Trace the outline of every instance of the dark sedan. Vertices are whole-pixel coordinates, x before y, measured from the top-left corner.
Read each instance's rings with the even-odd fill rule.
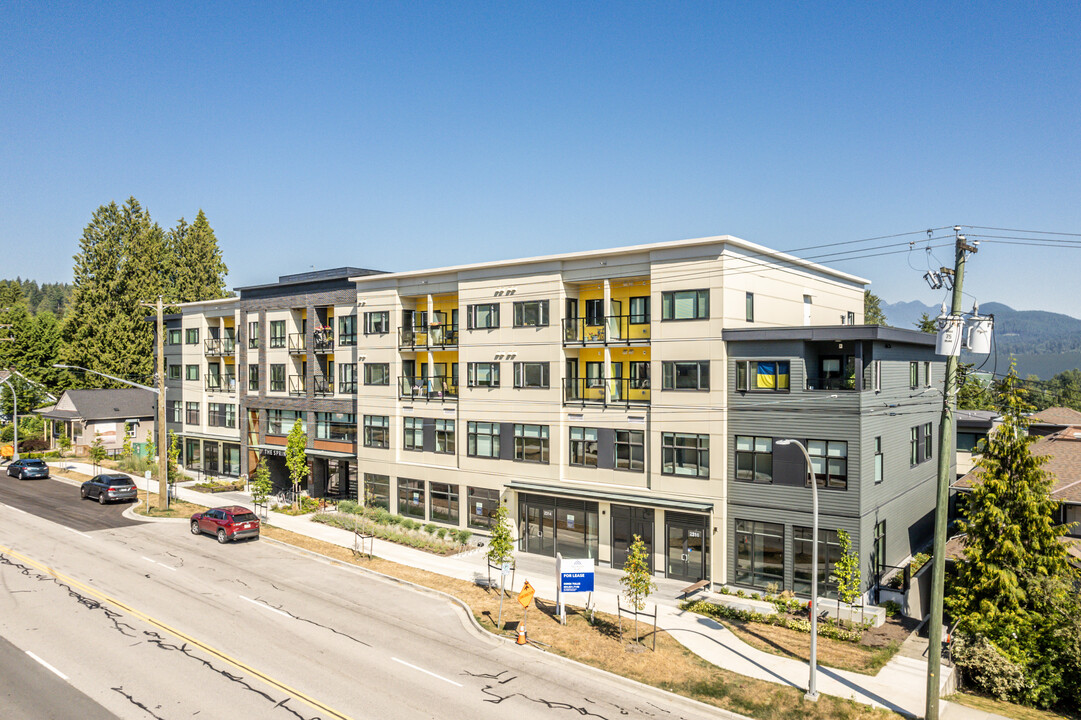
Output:
[[[138,491],[132,480],[127,475],[111,474],[100,474],[83,483],[81,487],[81,495],[82,499],[95,498],[103,505],[107,502],[125,500],[136,500],[138,496]]]
[[[22,459],[8,464],[7,473],[9,476],[16,477],[21,480],[28,479],[40,479],[49,478],[49,468],[41,459]]]

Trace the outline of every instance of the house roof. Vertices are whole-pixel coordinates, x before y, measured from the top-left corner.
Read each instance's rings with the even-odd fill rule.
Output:
[[[60,419],[80,419],[85,421],[106,420],[121,420],[154,417],[156,394],[150,391],[134,388],[128,389],[98,389],[66,390],[56,406],[40,410],[40,415]],[[65,398],[74,407],[74,411],[62,409],[57,411],[56,407],[64,403]]]
[[[1002,416],[996,411],[978,410],[956,410],[954,416],[959,429],[991,429]]]
[[[1081,423],[1040,438],[1029,447],[1033,455],[1049,457],[1042,469],[1054,474],[1056,481],[1050,495],[1055,500],[1072,503],[1081,503]],[[957,481],[956,486],[960,488],[971,488],[978,482],[981,468],[976,467]]]
[[[1073,425],[1081,425],[1081,412],[1065,407],[1051,407],[1033,414],[1030,417],[1033,423],[1068,426]]]

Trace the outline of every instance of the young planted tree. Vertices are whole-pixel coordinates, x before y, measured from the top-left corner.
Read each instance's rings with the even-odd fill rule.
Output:
[[[70,451],[72,444],[70,437],[65,434],[61,434],[57,441],[60,448],[60,454],[63,458],[65,454]]]
[[[639,641],[637,614],[645,609],[648,596],[657,588],[650,570],[648,553],[645,544],[639,535],[634,535],[623,569],[624,573],[620,580],[624,595],[630,602],[635,612],[635,643]]]
[[[859,554],[852,549],[851,537],[846,530],[837,530],[838,540],[841,555],[834,567],[833,580],[837,583],[839,600],[851,606],[862,596],[861,587],[862,581]],[[840,615],[840,609],[838,605],[838,620]],[[862,602],[861,604],[861,623],[862,619]]]
[[[261,457],[252,475],[251,484],[251,490],[253,501],[257,504],[265,504],[267,497],[271,494],[272,486],[271,475],[266,463],[265,458]]]
[[[95,468],[95,472],[99,468],[100,464],[106,457],[106,450],[100,434],[95,433],[95,437],[89,449],[89,456]]]
[[[293,502],[294,509],[298,504],[301,484],[308,478],[309,472],[305,450],[307,443],[307,436],[301,420],[297,418],[288,436],[286,450],[286,463],[292,484]]]
[[[170,484],[174,484],[181,477],[181,473],[179,467],[179,459],[181,450],[180,439],[173,430],[169,430],[169,448],[167,454],[167,471]]]
[[[487,552],[487,558],[489,565],[489,569],[494,566],[502,567],[502,563],[513,561],[513,539],[507,509],[505,505],[500,504],[495,514],[494,521],[491,527],[491,535]],[[503,598],[506,592],[505,583],[505,575],[500,572],[500,602],[499,615],[496,626],[502,629],[502,618]]]

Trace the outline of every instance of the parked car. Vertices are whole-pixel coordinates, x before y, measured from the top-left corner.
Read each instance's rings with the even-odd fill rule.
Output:
[[[82,499],[95,498],[103,505],[110,501],[129,500],[136,500],[138,496],[137,488],[129,476],[116,474],[100,474],[83,483],[81,487],[81,495]]]
[[[223,544],[233,540],[247,538],[258,539],[260,532],[260,523],[258,517],[250,510],[241,506],[228,506],[208,510],[202,513],[196,513],[191,516],[190,529],[193,535],[204,533],[216,536],[218,542]]]
[[[21,480],[28,479],[50,478],[49,468],[42,459],[21,459],[8,465],[7,472],[9,476],[16,477]]]

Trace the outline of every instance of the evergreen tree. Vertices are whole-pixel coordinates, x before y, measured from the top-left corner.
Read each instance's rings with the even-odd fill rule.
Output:
[[[938,328],[935,318],[930,317],[927,312],[922,313],[919,321],[915,325],[917,329],[921,332],[933,334],[937,334]]]
[[[888,325],[886,317],[881,307],[881,299],[869,290],[865,290],[864,301],[865,308],[864,325],[880,325],[884,326]]]
[[[189,226],[181,217],[176,227],[169,231],[167,239],[170,270],[170,298],[179,302],[201,301],[226,297],[225,279],[228,269],[223,260],[221,251],[214,232],[206,218],[205,213],[200,209],[193,224]]]

